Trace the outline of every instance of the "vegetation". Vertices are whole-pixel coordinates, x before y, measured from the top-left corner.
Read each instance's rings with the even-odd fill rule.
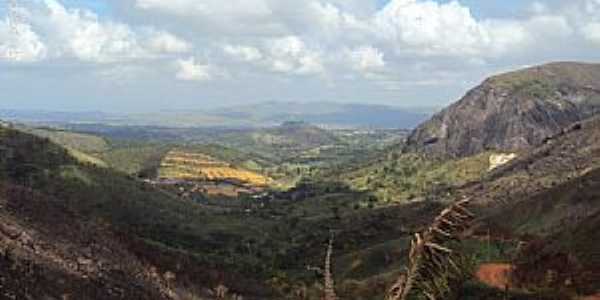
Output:
[[[486,174],[490,167],[489,158],[493,153],[487,152],[475,156],[457,160],[436,160],[417,154],[399,154],[395,152],[391,152],[386,159],[377,161],[343,176],[344,180],[358,190],[363,190],[373,191],[379,200],[385,202],[398,202],[421,199],[425,197],[434,197],[438,196],[445,197],[452,187],[456,187],[480,179]]]

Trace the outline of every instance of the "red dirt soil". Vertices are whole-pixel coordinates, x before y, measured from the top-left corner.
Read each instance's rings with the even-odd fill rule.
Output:
[[[499,263],[489,263],[480,265],[476,273],[476,278],[481,282],[489,286],[499,289],[503,290],[507,288],[511,288],[510,283],[510,274],[512,270],[513,266],[509,264]],[[600,294],[593,295],[580,298],[578,300],[600,300]]]
[[[476,278],[481,282],[489,286],[497,288],[503,290],[510,286],[510,273],[512,269],[512,265],[508,264],[496,263],[491,263],[489,264],[484,264],[479,267],[476,273]],[[591,298],[586,300],[592,300]]]

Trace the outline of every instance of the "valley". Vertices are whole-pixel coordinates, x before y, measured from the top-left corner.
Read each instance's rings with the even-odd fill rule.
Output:
[[[586,299],[600,293],[600,122],[598,104],[599,65],[576,63],[554,63],[494,76],[468,92],[466,96],[413,129],[374,127],[357,122],[354,128],[325,126],[301,113],[275,118],[270,114],[243,117],[253,120],[278,122],[267,126],[212,127],[124,124],[90,117],[90,122],[12,120],[0,124],[0,299],[321,299],[333,291],[337,299]],[[340,108],[333,106],[318,117],[339,121]],[[249,109],[231,109],[218,114],[232,118]]]

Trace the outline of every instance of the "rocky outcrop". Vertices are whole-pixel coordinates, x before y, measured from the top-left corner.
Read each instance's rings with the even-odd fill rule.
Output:
[[[417,151],[440,156],[461,157],[469,156],[487,150],[514,152],[538,145],[576,123],[600,112],[600,64],[562,63],[554,63],[496,76],[488,79],[479,86],[471,90],[460,100],[437,114],[413,131],[406,144],[405,151]]]
[[[508,163],[517,157],[517,154],[513,153],[510,153],[506,154],[494,154],[490,155],[489,160],[489,169],[490,171]]]

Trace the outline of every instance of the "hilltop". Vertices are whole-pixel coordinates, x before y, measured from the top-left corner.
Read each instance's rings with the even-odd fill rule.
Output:
[[[443,110],[415,129],[409,138],[405,150],[410,151],[418,151],[442,156],[461,157],[469,156],[486,150],[517,151],[539,145],[547,138],[559,133],[576,122],[596,114],[600,109],[600,64],[570,63],[553,63],[491,77],[475,88],[469,91],[462,99]]]

